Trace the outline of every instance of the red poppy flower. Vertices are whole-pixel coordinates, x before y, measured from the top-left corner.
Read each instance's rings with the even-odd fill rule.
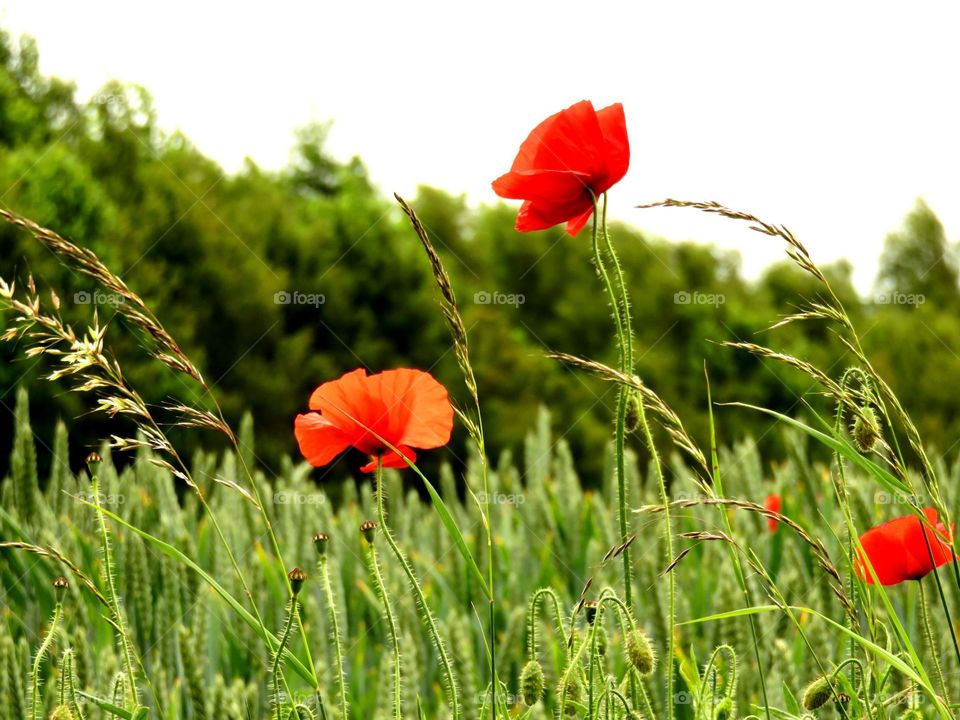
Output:
[[[934,508],[925,508],[922,512],[934,528],[924,525],[916,515],[900,517],[870,529],[860,537],[860,543],[876,574],[881,585],[894,585],[907,580],[920,579],[934,569],[952,560],[953,554],[950,544],[953,530],[952,523],[949,535]],[[874,583],[873,577],[865,565],[861,556],[856,564],[856,574],[870,584]],[[931,565],[931,552],[934,561]]]
[[[311,465],[324,466],[351,446],[374,458],[360,469],[364,472],[373,472],[377,466],[377,458],[382,458],[383,467],[406,468],[405,458],[413,462],[417,459],[413,448],[430,449],[445,445],[449,440],[453,424],[453,409],[446,390],[429,373],[411,369],[400,369],[369,375],[362,369],[357,369],[335,380],[320,385],[312,394],[309,401],[310,412],[298,415],[295,421],[295,433],[301,452]],[[392,451],[377,436],[393,445],[400,453]]]
[[[623,106],[618,103],[596,111],[590,101],[582,101],[548,118],[535,128],[521,146],[510,171],[493,182],[493,189],[500,197],[525,200],[516,219],[516,230],[523,232],[546,229],[565,221],[569,235],[576,235],[590,218],[593,210],[593,196],[599,196],[624,177],[628,168],[630,155]]]
[[[780,494],[771,494],[766,497],[764,505],[765,509],[772,512],[780,513],[782,503]],[[768,528],[771,533],[775,532],[778,528],[779,522],[776,518],[768,517]]]

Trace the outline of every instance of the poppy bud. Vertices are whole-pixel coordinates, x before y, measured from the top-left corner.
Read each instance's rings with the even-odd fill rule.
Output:
[[[812,711],[821,707],[829,701],[832,696],[832,692],[827,678],[821,676],[810,682],[804,691],[802,702],[805,709]]]
[[[53,711],[50,716],[50,720],[73,720],[74,716],[70,708],[65,705],[58,705]]]
[[[294,567],[288,574],[288,579],[290,583],[291,590],[294,596],[298,595],[306,579],[306,575],[302,569],[298,567]]]
[[[900,714],[900,720],[923,720],[923,715],[921,711],[915,708],[910,708],[905,711],[901,716]]]
[[[525,703],[529,708],[536,704],[542,697],[544,689],[544,676],[542,667],[538,661],[534,659],[528,662],[524,667],[521,674],[520,684],[521,692]]]
[[[90,452],[85,459],[85,463],[89,466],[95,466],[101,464],[103,461],[101,456],[96,452]]]
[[[360,531],[364,538],[368,543],[372,543],[374,539],[376,529],[378,528],[378,523],[371,520],[367,520],[362,523],[360,527]]]
[[[865,406],[860,409],[860,413],[855,419],[852,428],[852,435],[859,450],[864,453],[872,451],[875,445],[880,438],[880,430],[877,418],[872,408],[868,406]]]
[[[642,410],[640,405],[641,401],[638,392],[631,392],[628,398],[627,403],[625,419],[625,430],[629,433],[636,431],[640,425]]]
[[[586,618],[590,626],[594,624],[597,614],[598,604],[595,600],[584,601],[583,607],[584,607]]]
[[[602,657],[606,655],[608,644],[608,636],[605,628],[602,625],[596,628],[597,636],[597,648],[598,654]]]
[[[66,578],[61,575],[54,580],[53,585],[55,589],[56,594],[58,603],[60,602],[66,590],[70,586]]]
[[[313,542],[319,556],[321,557],[325,556],[329,539],[329,534],[322,532],[318,532],[313,537]]]
[[[655,654],[646,636],[642,631],[638,629],[627,634],[626,641],[626,654],[629,661],[637,670],[642,675],[648,675],[653,672],[656,662]]]
[[[577,677],[572,675],[564,682],[562,680],[557,692],[559,697],[563,698],[564,688],[566,691],[566,704],[564,710],[564,714],[570,716],[575,715],[577,709],[575,703],[582,697],[582,688]]]
[[[725,697],[716,705],[713,716],[714,720],[731,720],[733,717],[733,703],[731,697]]]

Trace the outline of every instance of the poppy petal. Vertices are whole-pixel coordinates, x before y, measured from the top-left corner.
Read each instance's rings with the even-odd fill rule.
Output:
[[[407,457],[415,458],[412,447],[431,449],[447,444],[452,431],[454,412],[446,389],[428,373],[411,369],[400,369],[369,375],[361,368],[320,386],[312,393],[309,404],[313,412],[298,416],[295,422],[295,431],[302,454],[314,465],[326,464],[349,446],[375,458],[382,455],[386,467],[406,467],[403,458],[389,450],[389,446],[399,447]],[[364,466],[364,471],[369,472],[377,466],[375,461]]]
[[[624,112],[621,104],[613,104],[597,112],[590,101],[584,100],[550,116],[535,128],[521,145],[509,172],[496,179],[491,186],[500,197],[525,201],[518,213],[515,227],[518,231],[527,232],[545,229],[561,223],[567,223],[566,232],[575,236],[590,219],[594,197],[604,193],[624,176],[629,165],[630,154]]]
[[[297,415],[294,426],[296,438],[301,452],[306,460],[313,466],[322,466],[327,464],[352,445],[350,439],[346,434],[324,417],[317,413],[310,413]]]
[[[593,213],[593,208],[592,206],[580,215],[569,220],[566,225],[566,232],[572,236],[576,236],[589,220]]]
[[[399,369],[380,373],[381,394],[384,404],[391,408],[396,408],[395,413],[400,418],[400,406],[406,411],[402,430],[395,445],[431,449],[445,445],[449,440],[453,425],[454,412],[447,390],[428,373],[410,369]]]
[[[500,177],[492,183],[493,190],[502,198],[542,201],[558,204],[568,201],[574,201],[584,194],[589,194],[589,174],[581,172],[550,170],[512,171]]]
[[[518,231],[524,232],[547,229],[574,218],[583,219],[585,224],[587,218],[581,218],[586,213],[592,212],[593,206],[592,199],[588,196],[583,196],[577,202],[559,204],[544,202],[526,201],[519,210],[515,226]]]
[[[878,581],[883,585],[894,585],[904,581],[919,579],[953,559],[953,553],[950,545],[953,529],[952,525],[949,533],[939,520],[935,508],[924,508],[924,515],[933,528],[926,526],[915,514],[894,519],[870,529],[861,536],[860,541],[863,551],[855,566],[856,574],[870,584],[875,582],[866,565],[866,559],[872,565]]]
[[[607,165],[604,187],[595,189],[598,194],[604,192],[623,178],[628,170],[630,159],[630,151],[626,128],[626,121],[622,104],[617,103],[604,108],[597,112],[597,118],[603,134],[604,146],[603,155]]]
[[[533,130],[521,146],[511,169],[516,171],[529,170],[554,170],[586,172],[593,175],[602,169],[602,154],[604,147],[604,137],[591,101],[583,100],[546,119]]]
[[[411,448],[400,445],[398,448],[403,455],[389,450],[384,453],[381,460],[383,468],[393,468],[406,469],[408,465],[404,458],[405,457],[412,463],[416,463],[417,455]],[[372,460],[360,468],[361,472],[366,473],[372,473],[376,471],[377,467],[377,458],[373,458]]]

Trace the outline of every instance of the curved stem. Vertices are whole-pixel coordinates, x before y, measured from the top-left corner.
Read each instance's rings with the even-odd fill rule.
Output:
[[[48,632],[46,633],[36,654],[32,669],[31,708],[31,716],[33,720],[40,720],[41,716],[40,685],[39,674],[41,662],[49,649],[56,632],[57,628],[62,612],[62,604],[57,602]]]
[[[275,708],[274,717],[278,720],[282,717],[282,710],[283,704],[280,689],[280,669],[283,652],[287,643],[298,614],[297,601],[295,595],[289,599],[289,609],[282,634],[272,663],[271,672],[271,677],[273,682],[275,698],[274,697]]]

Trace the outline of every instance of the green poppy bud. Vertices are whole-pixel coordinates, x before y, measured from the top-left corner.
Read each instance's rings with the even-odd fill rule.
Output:
[[[362,523],[360,527],[360,531],[365,540],[369,543],[372,543],[374,539],[376,530],[378,527],[378,523],[371,520],[367,520]]]
[[[808,684],[803,694],[802,703],[805,709],[812,711],[821,707],[827,703],[831,698],[833,693],[830,687],[830,683],[826,677],[818,677]]]
[[[724,697],[715,707],[713,716],[714,720],[732,720],[733,716],[733,700],[729,697]]]
[[[864,453],[872,451],[877,442],[880,438],[880,433],[879,424],[875,413],[871,407],[867,406],[860,409],[860,414],[855,418],[852,429],[852,435],[859,450]]]
[[[542,667],[538,661],[534,659],[526,663],[521,673],[520,686],[524,702],[528,707],[532,707],[542,698],[544,689],[544,676]]]
[[[629,633],[626,638],[626,654],[629,661],[637,670],[642,675],[648,675],[652,673],[655,667],[656,661],[655,653],[643,631],[638,629]]]
[[[328,544],[330,539],[328,534],[323,532],[318,532],[313,537],[313,542],[319,556],[321,557],[325,556]]]

